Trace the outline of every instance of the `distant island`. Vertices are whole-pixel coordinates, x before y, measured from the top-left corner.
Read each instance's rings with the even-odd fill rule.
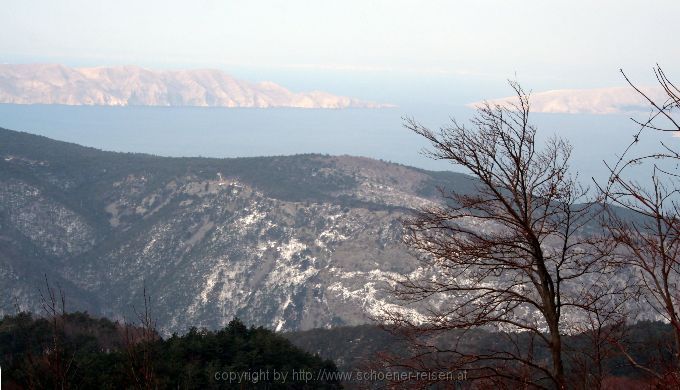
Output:
[[[391,106],[318,91],[295,93],[273,82],[253,83],[236,79],[219,70],[204,69],[188,70],[151,70],[135,66],[75,68],[54,64],[0,65],[0,103],[13,104],[47,104],[115,106],[184,106],[269,108],[276,107],[339,109],[344,108],[383,108]]]
[[[578,89],[563,89],[531,93],[531,106],[532,112],[541,113],[588,114],[618,114],[648,111],[648,103],[640,94],[630,87],[610,87],[606,88]],[[651,98],[663,100],[664,91],[657,87],[642,87],[641,90]],[[498,98],[487,101],[492,104],[508,105],[514,102],[514,97]],[[483,102],[476,102],[467,105],[474,108]]]

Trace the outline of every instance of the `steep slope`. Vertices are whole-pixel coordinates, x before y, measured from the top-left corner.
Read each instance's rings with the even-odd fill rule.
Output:
[[[38,290],[45,277],[63,287],[71,307],[116,318],[133,316],[142,303],[144,287],[152,299],[152,309],[163,331],[184,331],[189,326],[221,327],[236,315],[248,322],[281,330],[291,330],[364,323],[392,303],[384,291],[391,275],[413,273],[418,265],[400,242],[400,219],[416,207],[436,201],[436,187],[443,185],[471,192],[473,183],[467,175],[433,172],[362,158],[339,156],[304,155],[284,157],[226,159],[172,158],[105,152],[19,132],[0,129],[0,286],[11,293],[0,296],[0,308],[8,313],[16,303],[23,309],[39,310]]]

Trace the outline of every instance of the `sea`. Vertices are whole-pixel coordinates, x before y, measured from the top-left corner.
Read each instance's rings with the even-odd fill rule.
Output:
[[[464,171],[446,161],[434,161],[421,153],[429,147],[425,139],[404,128],[404,118],[412,118],[433,129],[452,125],[452,118],[465,125],[475,113],[474,109],[461,105],[416,104],[382,109],[205,108],[201,107],[122,107],[0,104],[0,127],[37,134],[60,140],[111,151],[148,153],[163,156],[199,156],[224,158],[235,157],[285,155],[313,153],[370,157],[431,170]],[[613,164],[632,140],[638,128],[628,115],[542,114],[533,114],[532,121],[537,127],[539,144],[550,137],[563,137],[573,145],[571,167],[586,184],[607,179],[608,171],[604,163]],[[648,133],[634,151],[640,155],[658,150],[661,142],[671,145],[680,144],[680,139],[668,134]]]

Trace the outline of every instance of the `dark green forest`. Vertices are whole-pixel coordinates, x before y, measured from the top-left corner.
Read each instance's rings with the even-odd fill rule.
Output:
[[[36,388],[103,389],[135,388],[188,389],[235,388],[328,389],[341,388],[338,381],[322,379],[304,380],[304,374],[293,378],[293,372],[330,373],[338,371],[334,363],[308,353],[292,345],[288,340],[264,328],[247,327],[236,318],[224,328],[215,332],[193,328],[185,334],[162,338],[153,331],[146,333],[148,329],[124,325],[105,319],[95,319],[84,313],[77,312],[61,315],[57,318],[41,318],[25,313],[4,317],[0,322],[0,364],[2,368],[3,389]],[[286,381],[273,379],[274,372],[287,374]]]

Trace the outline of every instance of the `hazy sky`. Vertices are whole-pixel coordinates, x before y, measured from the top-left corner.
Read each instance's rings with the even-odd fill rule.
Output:
[[[652,65],[659,62],[672,74],[680,73],[680,51],[676,43],[680,34],[680,1],[538,1],[343,0],[339,1],[305,0],[262,1],[256,0],[162,0],[125,0],[107,1],[85,0],[0,0],[0,62],[58,62],[75,65],[135,64],[152,67],[216,67],[226,69],[264,69],[263,73],[320,71],[391,72],[416,76],[435,75],[493,80],[510,78],[516,73],[521,80],[551,88],[603,86],[622,84],[617,71],[621,66],[641,78],[649,75]]]

